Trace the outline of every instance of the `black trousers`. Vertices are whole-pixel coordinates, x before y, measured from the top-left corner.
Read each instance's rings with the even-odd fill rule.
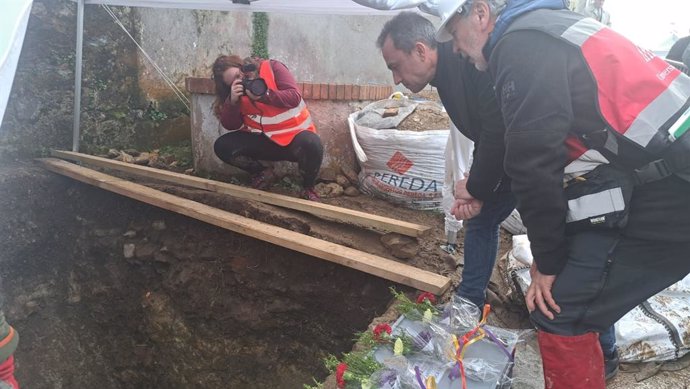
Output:
[[[552,289],[553,297],[562,310],[560,314],[554,313],[556,319],[550,320],[537,310],[531,314],[531,318],[538,328],[547,332],[562,335],[581,335],[588,332],[603,332],[636,306],[652,296],[685,277],[690,271],[690,242],[664,242],[627,237],[616,231],[586,232],[576,234],[569,238],[569,258],[564,270],[559,274]]]
[[[304,181],[304,187],[312,187],[319,172],[323,157],[323,146],[318,135],[309,131],[303,131],[296,135],[290,144],[286,146],[281,146],[272,141],[266,135],[242,131],[235,131],[224,134],[214,142],[214,152],[224,162],[253,174],[257,174],[266,169],[258,160],[277,161],[286,161],[297,162]]]

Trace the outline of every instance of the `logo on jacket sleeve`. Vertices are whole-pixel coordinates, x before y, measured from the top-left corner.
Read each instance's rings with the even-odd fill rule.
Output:
[[[503,102],[509,101],[515,97],[517,91],[516,90],[516,86],[514,81],[510,80],[505,83],[504,84],[501,91],[501,98]]]

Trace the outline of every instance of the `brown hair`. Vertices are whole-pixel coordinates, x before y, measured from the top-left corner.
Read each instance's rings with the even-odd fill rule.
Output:
[[[241,68],[244,61],[237,55],[220,55],[214,62],[212,66],[212,78],[215,83],[215,89],[216,99],[213,105],[213,111],[216,116],[220,118],[220,112],[223,104],[230,94],[230,86],[226,85],[223,80],[223,73],[228,69],[232,67]]]

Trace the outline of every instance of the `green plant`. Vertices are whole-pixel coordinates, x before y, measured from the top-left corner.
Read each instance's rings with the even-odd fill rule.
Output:
[[[153,121],[156,122],[165,120],[169,116],[163,112],[159,111],[157,107],[153,102],[150,102],[147,108],[146,113],[149,118]]]
[[[263,12],[256,12],[252,14],[252,50],[251,52],[252,56],[262,58],[269,58],[268,47],[268,35],[269,19],[267,14]]]

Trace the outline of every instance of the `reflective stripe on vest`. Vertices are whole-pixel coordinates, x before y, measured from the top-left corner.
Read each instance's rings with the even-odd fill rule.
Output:
[[[668,130],[683,125],[683,115],[688,109],[690,98],[690,78],[648,50],[642,49],[609,28],[594,20],[569,11],[537,10],[516,20],[506,33],[517,30],[536,30],[544,32],[577,47],[581,53],[597,86],[598,98],[597,108],[603,121],[608,124],[609,128],[650,151],[651,155],[657,155],[674,141]],[[585,173],[598,165],[609,162],[595,150],[589,150],[574,136],[567,139],[571,163],[566,170],[572,173]]]
[[[276,143],[282,146],[288,145],[296,135],[302,131],[309,131],[316,132],[312,119],[304,101],[300,100],[299,104],[293,108],[281,108],[277,107],[257,101],[252,101],[246,96],[242,96],[241,101],[241,111],[243,115],[243,120],[246,130],[255,133],[263,133]],[[261,63],[259,70],[259,76],[265,80],[268,87],[273,90],[277,89],[275,80],[269,59]]]

